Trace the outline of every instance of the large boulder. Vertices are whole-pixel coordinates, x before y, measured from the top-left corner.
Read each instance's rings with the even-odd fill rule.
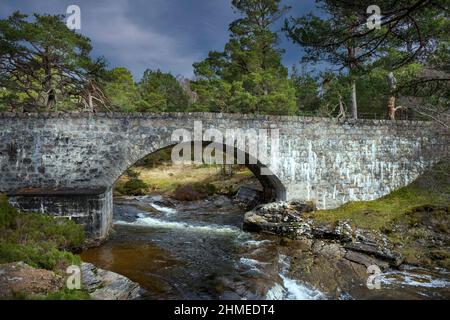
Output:
[[[82,263],[81,268],[81,277],[83,289],[88,291],[92,299],[97,300],[135,300],[140,298],[144,291],[139,285],[140,284],[134,282],[122,275],[109,271],[98,268],[92,264],[88,263]]]
[[[243,228],[248,231],[256,232],[261,231],[288,236],[295,237],[295,231],[301,227],[299,224],[304,221],[303,220],[300,215],[304,212],[312,212],[315,208],[313,205],[302,202],[277,202],[261,205],[250,211],[245,214]],[[309,231],[308,225],[305,225],[305,232]]]
[[[15,262],[0,265],[0,299],[6,299],[18,297],[28,297],[37,295],[41,296],[45,296],[63,289],[65,285],[65,278],[51,271],[32,267],[23,262]],[[144,291],[138,284],[119,274],[101,269],[89,263],[82,263],[81,268],[81,281],[82,289],[87,291],[92,299],[97,300],[132,300],[140,298]]]
[[[19,296],[45,295],[60,290],[64,284],[64,279],[60,276],[51,271],[47,270],[34,268],[23,262],[15,262],[0,265],[0,299],[11,298]]]
[[[366,266],[372,263],[376,264],[378,262],[384,268],[386,263],[393,266],[397,266],[401,264],[403,260],[401,255],[393,250],[393,246],[383,234],[370,230],[354,228],[348,220],[340,220],[333,222],[321,221],[314,219],[314,215],[305,215],[304,212],[311,212],[315,210],[314,206],[308,203],[296,201],[294,202],[278,202],[262,205],[245,214],[243,226],[245,230],[253,232],[264,232],[278,235],[296,240],[301,239],[324,240],[337,243],[344,251],[343,258],[350,261]]]
[[[340,221],[336,223],[320,222],[313,219],[304,217],[304,213],[312,212],[316,209],[313,205],[307,202],[294,201],[292,202],[275,202],[259,206],[253,210],[245,213],[243,228],[248,231],[259,232],[261,231],[280,235],[294,239],[305,238],[309,238],[332,239],[339,240],[343,242],[348,242],[352,241],[353,231],[348,222],[344,221]]]

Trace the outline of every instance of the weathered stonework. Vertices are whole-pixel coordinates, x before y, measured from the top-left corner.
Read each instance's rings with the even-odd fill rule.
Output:
[[[83,226],[91,241],[95,244],[99,241],[107,238],[112,225],[112,211],[113,205],[112,188],[107,189],[87,190],[29,190],[25,192],[17,192],[10,194],[9,203],[18,208],[22,211],[47,213],[56,217],[67,218]]]
[[[437,127],[430,122],[370,120],[350,120],[340,123],[333,119],[304,117],[261,116],[229,114],[193,113],[129,114],[114,113],[106,114],[68,113],[46,114],[24,114],[2,113],[0,117],[0,191],[13,195],[35,188],[47,190],[110,189],[121,174],[138,160],[151,153],[178,143],[171,140],[172,131],[182,128],[193,131],[194,121],[202,121],[203,129],[213,128],[223,131],[230,128],[251,129],[279,129],[280,135],[279,153],[275,160],[265,161],[250,153],[261,162],[250,167],[266,188],[273,190],[276,198],[280,200],[300,199],[315,202],[318,208],[331,208],[352,200],[371,200],[382,196],[393,190],[409,183],[428,167],[439,160],[448,159],[449,132]],[[268,176],[259,176],[259,168],[268,166],[272,174]],[[110,204],[108,199],[101,212],[111,216]],[[55,212],[50,203],[44,201],[44,211]],[[71,215],[70,205],[63,205],[63,215]],[[99,221],[96,217],[89,221]]]

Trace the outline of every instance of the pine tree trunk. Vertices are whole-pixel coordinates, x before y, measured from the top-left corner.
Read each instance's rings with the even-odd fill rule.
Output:
[[[88,100],[89,106],[89,110],[91,113],[94,109],[92,96],[91,92],[89,92],[89,96]]]
[[[50,111],[55,106],[56,102],[55,92],[53,88],[52,77],[52,71],[49,65],[47,63],[44,67],[45,78],[44,85],[44,89],[46,93],[46,106],[48,111]]]
[[[396,98],[395,94],[397,87],[396,82],[397,84],[397,81],[393,72],[389,72],[388,79],[390,87],[390,95],[388,101],[387,107],[388,111],[388,116],[390,120],[395,120],[396,106]]]
[[[396,99],[395,95],[390,95],[388,101],[388,116],[390,120],[395,120],[396,106]]]
[[[354,80],[352,83],[352,84],[351,105],[352,105],[351,109],[352,113],[352,117],[355,119],[359,118],[358,117],[358,114],[357,109],[358,111],[357,105],[357,101],[356,84]]]

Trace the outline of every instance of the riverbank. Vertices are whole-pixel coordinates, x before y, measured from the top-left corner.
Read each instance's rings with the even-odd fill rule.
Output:
[[[422,272],[448,275],[450,268],[450,218],[449,213],[450,189],[448,164],[439,164],[411,184],[377,200],[361,202],[352,202],[332,210],[315,210],[313,203],[291,202],[280,202],[260,206],[245,214],[244,229],[279,235],[301,248],[293,258],[297,262],[292,271],[302,279],[315,284],[324,291],[333,287],[343,289],[352,281],[361,282],[367,278],[367,268],[374,266],[381,272],[394,274],[400,270],[418,269]],[[318,275],[323,273],[326,269],[337,276],[324,282]],[[427,276],[415,278],[416,282],[425,281]],[[311,260],[306,259],[311,253],[316,257]],[[443,281],[448,292],[450,283]]]
[[[374,201],[352,202],[333,210],[317,211],[306,216],[325,223],[337,224],[341,221],[348,221],[353,227],[364,229],[383,234],[403,257],[404,263],[427,267],[438,267],[450,269],[450,163],[439,163],[432,169],[426,172],[409,185],[393,192],[386,196]]]
[[[450,270],[449,230],[450,226],[449,215],[450,192],[449,163],[442,163],[437,165],[408,186],[395,191],[384,197],[373,201],[350,202],[336,209],[330,210],[300,210],[302,221],[309,221],[309,229],[314,229],[314,225],[321,225],[319,228],[332,230],[339,225],[347,225],[350,231],[359,230],[379,235],[389,241],[407,264],[428,267],[442,267]],[[216,194],[234,195],[240,186],[250,186],[256,189],[260,188],[259,182],[246,167],[236,167],[231,175],[223,175],[220,166],[191,165],[187,166],[177,166],[171,165],[159,159],[155,160],[154,156],[147,159],[152,160],[153,168],[144,166],[145,162],[133,169],[148,188],[145,192],[161,194],[166,197],[173,197],[183,200],[198,200]],[[116,194],[123,194],[124,186],[130,179],[126,174],[116,184]],[[298,230],[294,225],[300,223],[294,219],[287,225],[287,229]],[[197,196],[182,197],[197,192]],[[193,191],[198,186],[199,190]]]
[[[350,241],[344,242],[347,236],[345,224],[331,230],[320,223],[313,225],[311,236],[294,239],[264,232],[246,232],[242,227],[245,212],[226,197],[216,196],[201,200],[187,202],[174,200],[160,195],[125,197],[115,200],[114,231],[109,241],[100,247],[90,249],[82,254],[83,259],[103,268],[123,274],[142,285],[149,292],[143,299],[444,299],[450,297],[450,279],[448,271],[443,269],[423,268],[402,263],[395,251],[388,251],[388,244],[382,244],[377,252],[362,252],[373,248],[373,241],[383,241],[384,237],[372,238],[374,234],[355,230],[359,242],[363,241],[364,247]],[[366,268],[374,264],[381,269],[376,281],[382,285],[380,289],[372,290],[366,286],[370,275]],[[276,203],[265,206],[272,206],[280,211]]]
[[[72,253],[80,250],[84,241],[84,233],[81,226],[77,226],[74,222],[64,219],[57,219],[37,213],[22,213],[9,205],[6,196],[0,194],[0,265],[1,273],[0,298],[15,299],[39,297],[50,297],[58,299],[73,299],[86,298],[85,292],[65,291],[63,285],[63,281],[65,270],[69,265],[79,265],[81,261],[78,255]],[[20,279],[17,281],[8,281],[11,279]]]
[[[147,299],[367,299],[441,299],[450,297],[449,248],[449,193],[448,167],[440,165],[411,184],[375,201],[349,203],[337,209],[324,211],[316,210],[313,203],[292,202],[266,204],[246,213],[228,197],[221,195],[210,196],[192,201],[182,201],[171,198],[181,182],[169,174],[177,172],[166,169],[165,175],[176,181],[167,192],[157,195],[115,197],[114,214],[114,231],[110,240],[100,247],[82,252],[83,261],[95,264],[81,264],[81,258],[74,253],[80,246],[80,227],[65,219],[54,219],[38,214],[22,214],[8,205],[5,197],[0,198],[0,260],[2,267],[16,277],[17,269],[34,276],[23,282],[33,284],[31,290],[18,287],[11,297],[30,299],[137,299],[142,293],[140,286],[149,291],[141,297]],[[73,263],[81,265],[89,275],[83,291],[63,290],[65,266]],[[382,289],[371,290],[367,287],[368,269],[374,266],[379,269],[377,280]],[[199,178],[185,171],[185,177],[191,179],[189,183],[197,183]],[[198,167],[193,171],[210,169]]]
[[[140,286],[121,275],[97,268],[91,264],[83,263],[78,253],[82,250],[84,243],[84,233],[82,227],[67,219],[59,219],[36,213],[22,213],[9,205],[6,196],[0,194],[0,299],[62,300],[111,299],[138,299],[144,291]],[[79,267],[81,272],[80,289],[67,289],[66,281],[73,272],[67,273],[68,266]]]

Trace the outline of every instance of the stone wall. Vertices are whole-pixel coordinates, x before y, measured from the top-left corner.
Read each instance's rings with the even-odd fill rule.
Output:
[[[94,114],[72,113],[46,114],[23,114],[1,113],[0,118],[0,191],[11,195],[34,188],[50,190],[110,188],[126,169],[145,156],[162,148],[176,144],[171,138],[173,130],[183,128],[193,131],[194,121],[201,121],[204,130],[214,128],[224,132],[229,128],[250,129],[279,129],[280,138],[279,153],[271,159],[265,160],[248,148],[249,156],[261,161],[250,167],[265,187],[274,189],[277,198],[281,200],[297,199],[315,201],[319,208],[331,208],[352,200],[369,200],[377,198],[409,183],[428,167],[439,160],[448,159],[449,132],[430,122],[371,120],[348,120],[340,123],[333,119],[306,117],[260,116],[229,114],[191,113],[135,114]],[[261,167],[267,167],[271,175],[265,176],[259,174]]]
[[[49,214],[56,217],[70,219],[83,226],[85,230],[89,240],[95,243],[108,237],[112,224],[112,208],[113,204],[112,189],[104,190],[30,190],[27,192],[20,192],[10,195],[9,199],[9,203],[24,212],[39,212]]]

